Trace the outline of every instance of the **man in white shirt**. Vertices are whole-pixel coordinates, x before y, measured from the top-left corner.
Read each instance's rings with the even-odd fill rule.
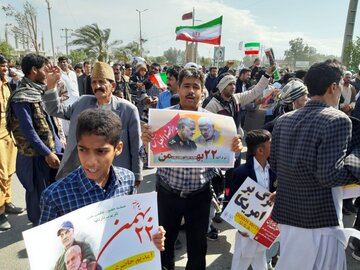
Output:
[[[79,97],[78,81],[77,78],[76,73],[69,68],[68,58],[64,56],[62,56],[58,58],[58,66],[60,67],[61,71],[61,75],[60,79],[64,84],[65,91],[62,94],[64,95],[62,99],[61,99],[65,105],[66,106],[72,105]],[[62,120],[62,122],[63,130],[66,136],[68,136],[69,128],[69,121],[65,120]]]
[[[355,100],[356,95],[356,91],[354,86],[350,84],[351,80],[352,74],[350,71],[346,71],[343,78],[343,82],[344,83],[340,84],[341,90],[341,94],[342,98],[340,100],[339,108],[345,113],[348,115],[351,115],[351,113],[355,106],[356,98]]]

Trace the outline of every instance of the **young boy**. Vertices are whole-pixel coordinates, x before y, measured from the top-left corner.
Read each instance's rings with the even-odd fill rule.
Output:
[[[268,159],[270,154],[271,134],[266,130],[261,129],[249,131],[245,139],[247,147],[247,162],[234,170],[234,175],[233,182],[230,188],[230,197],[232,197],[247,178],[249,177],[271,192],[275,191],[274,181],[276,176],[269,166]],[[238,231],[236,235],[234,252],[231,269],[234,270],[247,270],[251,264],[253,270],[264,270],[268,269],[266,259],[266,248],[249,238],[248,234],[244,232]]]
[[[123,146],[120,140],[121,128],[121,121],[119,117],[111,111],[100,109],[87,109],[79,115],[76,133],[78,155],[81,165],[73,172],[49,186],[42,194],[40,205],[41,209],[41,214],[39,224],[44,223],[80,208],[90,204],[114,197],[133,194],[135,179],[134,174],[127,169],[113,166],[112,163],[114,158],[120,154]],[[164,236],[165,232],[161,225],[157,233],[153,237],[154,243],[159,250],[164,250]]]

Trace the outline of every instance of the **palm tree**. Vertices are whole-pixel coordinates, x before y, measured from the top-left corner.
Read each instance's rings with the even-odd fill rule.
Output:
[[[129,61],[131,56],[140,56],[140,48],[139,43],[138,43],[134,41],[129,43],[125,46],[114,49],[114,53],[113,51],[114,58],[121,62],[125,63]]]
[[[120,40],[116,40],[110,43],[109,42],[110,34],[111,30],[108,28],[101,30],[96,23],[84,26],[76,30],[73,34],[74,40],[69,45],[76,45],[81,47],[81,49],[85,51],[88,56],[95,58],[99,61],[105,62],[108,61],[109,51],[111,47],[123,42]]]

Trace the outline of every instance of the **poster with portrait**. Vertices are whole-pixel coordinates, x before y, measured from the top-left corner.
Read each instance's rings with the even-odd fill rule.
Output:
[[[344,186],[343,187],[343,199],[345,199],[356,198],[360,196],[360,185],[356,184],[352,184]]]
[[[270,196],[270,192],[255,182],[255,181],[248,177],[233,196],[221,215],[221,218],[240,231],[248,233],[250,238],[253,239],[264,246],[268,248],[274,243],[280,232],[277,223],[271,219],[271,215],[272,207],[268,200]]]
[[[84,269],[110,270],[121,269],[147,270],[161,269],[160,253],[151,240],[153,234],[157,233],[158,225],[157,202],[155,192],[117,197],[89,205],[41,225],[23,232],[25,244],[31,268],[36,270],[65,269],[63,270]]]
[[[186,167],[190,168],[199,167],[233,167],[235,155],[231,150],[232,141],[236,134],[236,129],[234,121],[232,117],[205,112],[179,110],[155,109],[149,109],[149,124],[151,125],[154,137],[149,145],[148,154],[148,161],[149,167]]]

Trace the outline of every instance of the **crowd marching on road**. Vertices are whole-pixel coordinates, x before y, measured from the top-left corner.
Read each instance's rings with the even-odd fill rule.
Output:
[[[164,270],[175,270],[177,249],[186,248],[187,255],[186,270],[205,270],[207,264],[208,240],[217,241],[221,233],[216,224],[222,222],[219,211],[223,210],[248,176],[270,193],[268,204],[273,205],[272,219],[278,223],[280,234],[276,248],[272,248],[272,256],[266,248],[250,238],[246,231],[235,231],[232,261],[223,269],[266,270],[275,268],[280,270],[299,269],[346,269],[347,265],[345,250],[349,244],[352,259],[360,267],[360,239],[353,237],[344,242],[342,238],[344,215],[351,219],[351,227],[360,231],[360,197],[343,200],[342,186],[360,183],[360,114],[358,78],[337,60],[328,60],[314,64],[306,71],[282,69],[278,80],[274,79],[275,65],[264,67],[258,58],[250,68],[234,69],[234,61],[228,61],[224,67],[204,67],[191,62],[183,66],[164,66],[157,63],[138,62],[109,64],[102,62],[70,63],[67,57],[61,56],[56,64],[42,56],[34,54],[25,55],[18,66],[0,54],[0,152],[0,236],[12,230],[17,219],[8,215],[21,215],[25,210],[31,226],[36,227],[85,206],[111,198],[135,194],[142,186],[144,171],[147,167],[148,146],[154,139],[154,131],[149,121],[149,109],[174,110],[206,113],[198,121],[198,134],[195,139],[196,124],[192,118],[182,117],[176,122],[176,131],[166,142],[169,149],[177,151],[194,151],[200,146],[217,145],[222,133],[207,115],[218,114],[233,118],[237,133],[229,144],[235,155],[233,168],[158,167],[155,174],[155,188],[157,195],[159,227],[151,239],[161,254],[161,263]],[[79,259],[79,253],[86,254],[87,269],[99,269],[91,252],[86,252],[86,245],[73,237],[74,225],[67,220],[57,231],[64,248],[55,269],[68,269],[68,261]],[[15,205],[12,200],[12,179],[15,173],[24,189],[26,209]],[[167,80],[165,90],[152,79],[160,73],[166,74]],[[178,237],[181,230],[185,232],[186,242]],[[245,162],[241,159],[247,146]]]

